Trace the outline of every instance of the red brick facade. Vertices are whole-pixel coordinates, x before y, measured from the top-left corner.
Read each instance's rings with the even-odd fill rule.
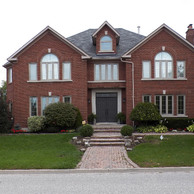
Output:
[[[96,59],[86,56],[75,46],[56,34],[50,29],[46,30],[23,48],[19,50],[5,66],[7,69],[12,68],[13,79],[12,83],[9,83],[7,89],[7,101],[12,103],[12,110],[15,124],[18,123],[23,127],[27,127],[27,119],[30,115],[30,97],[37,97],[38,100],[37,105],[38,110],[36,115],[41,115],[41,98],[49,96],[49,91],[51,96],[58,96],[62,102],[64,96],[71,96],[72,104],[79,108],[84,120],[87,120],[88,115],[96,111],[96,93],[101,92],[116,92],[118,100],[117,107],[117,112],[121,111],[126,114],[127,122],[130,124],[129,115],[134,106],[139,102],[142,102],[143,95],[149,95],[151,98],[151,102],[155,103],[156,99],[156,95],[169,95],[173,96],[173,111],[172,116],[179,116],[177,113],[177,96],[184,96],[185,112],[180,116],[188,117],[194,117],[194,72],[193,68],[194,60],[193,47],[175,33],[164,26],[146,38],[129,51],[118,57],[102,59]],[[59,79],[56,81],[45,81],[41,80],[41,58],[49,52],[57,56],[59,60]],[[155,56],[162,51],[170,54],[173,59],[173,75],[172,79],[155,79]],[[118,64],[118,80],[114,81],[95,81],[95,64]],[[98,32],[95,37],[95,41],[96,53],[99,54],[100,46],[100,39],[106,32],[112,39],[113,51],[117,54],[117,36],[114,31],[109,25],[104,25]],[[142,61],[150,61],[151,67],[151,75],[150,79],[142,79]],[[62,77],[63,68],[62,63],[67,61],[71,63],[71,80],[65,81]],[[177,79],[177,61],[185,61],[185,79]],[[37,81],[29,81],[29,63],[37,63]]]

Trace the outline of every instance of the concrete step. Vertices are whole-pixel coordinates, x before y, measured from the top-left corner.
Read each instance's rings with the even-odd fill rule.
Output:
[[[94,132],[99,133],[99,132],[110,133],[115,132],[120,133],[120,129],[94,129]]]
[[[90,142],[124,142],[124,139],[120,138],[92,138],[91,137]]]
[[[123,142],[90,142],[90,146],[124,146],[125,143]]]

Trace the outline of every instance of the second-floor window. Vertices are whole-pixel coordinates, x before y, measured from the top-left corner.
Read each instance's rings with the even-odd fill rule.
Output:
[[[118,64],[95,64],[94,77],[95,81],[115,81],[119,79],[118,68]]]
[[[159,52],[155,57],[155,78],[166,79],[173,78],[173,60],[170,54],[166,52]]]
[[[12,83],[12,68],[9,68],[8,71],[8,83]]]
[[[113,50],[112,45],[112,38],[111,37],[106,35],[107,36],[103,36],[100,40],[100,51],[107,52],[112,51]]]
[[[41,63],[41,79],[44,80],[58,80],[59,78],[59,61],[57,56],[53,54],[47,54],[42,58]]]

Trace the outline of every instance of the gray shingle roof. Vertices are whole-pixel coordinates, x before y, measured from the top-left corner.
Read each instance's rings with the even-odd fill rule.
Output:
[[[97,46],[93,45],[92,38],[92,34],[98,29],[89,29],[87,30],[72,36],[68,38],[67,39],[76,46],[85,52],[93,58],[99,59],[104,58],[102,59],[111,58],[119,58],[129,50],[131,49],[137,44],[145,38],[145,36],[139,34],[120,28],[115,28],[115,29],[120,35],[120,40],[118,45],[117,46],[117,53],[115,54],[97,55],[96,52],[96,47]]]

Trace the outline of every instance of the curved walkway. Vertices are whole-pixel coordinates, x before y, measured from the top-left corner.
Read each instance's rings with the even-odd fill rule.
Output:
[[[120,169],[133,168],[137,168],[139,167],[128,158],[127,153],[124,147],[125,146],[94,146],[87,148],[87,149],[81,161],[78,165],[77,168],[82,169]]]

